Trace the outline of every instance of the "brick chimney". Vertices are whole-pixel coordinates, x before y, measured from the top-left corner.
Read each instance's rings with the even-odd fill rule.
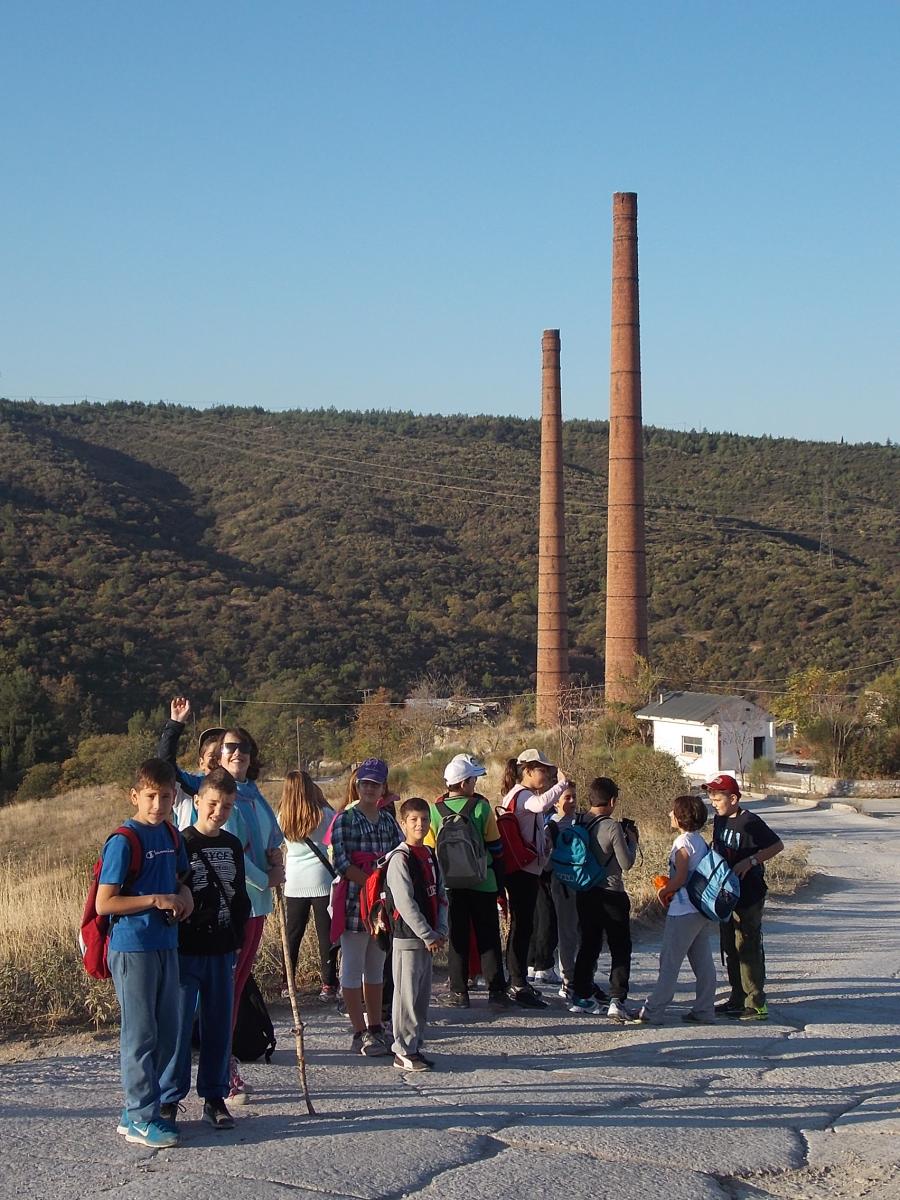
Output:
[[[542,394],[537,646],[537,693],[536,718],[538,725],[549,727],[556,724],[558,715],[558,694],[568,683],[568,652],[565,523],[563,488],[560,367],[560,338],[558,330],[545,330],[542,339]]]
[[[605,693],[607,701],[623,701],[629,699],[629,684],[636,676],[635,654],[648,655],[644,490],[644,469],[641,402],[637,220],[637,194],[616,192],[613,196],[613,221],[610,397],[607,578],[606,587]]]

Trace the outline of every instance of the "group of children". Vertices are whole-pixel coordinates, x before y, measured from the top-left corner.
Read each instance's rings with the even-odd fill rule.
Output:
[[[495,810],[476,787],[486,770],[468,755],[457,755],[445,766],[445,793],[433,803],[416,796],[403,801],[387,792],[388,764],[371,757],[354,771],[349,804],[337,814],[305,771],[288,773],[277,816],[257,787],[259,748],[244,728],[204,730],[199,743],[200,772],[190,774],[173,765],[190,705],[175,698],[159,747],[160,756],[142,763],[130,794],[135,813],[127,824],[141,843],[141,869],[133,874],[131,838],[115,833],[104,846],[96,909],[112,918],[108,960],[121,1011],[121,1069],[125,1103],[118,1129],[129,1141],[157,1148],[178,1144],[178,1108],[190,1089],[192,1032],[199,1018],[197,1091],[203,1100],[203,1118],[219,1130],[234,1125],[226,1102],[241,1103],[249,1090],[231,1053],[231,1035],[242,988],[252,968],[275,889],[284,884],[291,973],[310,914],[317,930],[323,1001],[342,998],[351,1028],[350,1051],[369,1057],[392,1055],[396,1069],[417,1073],[435,1065],[422,1053],[435,952],[447,946],[450,1007],[468,1007],[473,977],[483,975],[492,1008],[546,1008],[538,983],[558,985],[572,1012],[601,1013],[637,1024],[660,1022],[686,955],[697,977],[697,1000],[686,1020],[714,1020],[715,971],[709,942],[714,924],[694,908],[683,887],[707,845],[698,832],[707,819],[705,801],[694,796],[676,798],[670,817],[677,833],[661,901],[668,905],[658,984],[638,1014],[626,1008],[631,954],[629,903],[622,876],[634,863],[640,838],[633,823],[613,818],[619,791],[610,778],[592,781],[587,812],[576,812],[574,783],[533,748],[508,761],[501,805]],[[716,817],[713,841],[748,884],[746,903],[723,934],[732,994],[719,1010],[731,1016],[766,1016],[761,924],[765,887],[760,864],[783,847],[762,820],[739,807],[740,793],[732,776],[720,776],[708,786]],[[576,840],[589,847],[594,882],[570,888],[553,872],[555,846]],[[365,911],[376,869],[392,937],[372,927]],[[610,995],[595,986],[594,974],[605,937],[611,956]],[[392,984],[390,1033],[382,1010],[385,979]],[[507,905],[509,922],[504,968],[499,910]],[[553,967],[557,946],[562,975]]]

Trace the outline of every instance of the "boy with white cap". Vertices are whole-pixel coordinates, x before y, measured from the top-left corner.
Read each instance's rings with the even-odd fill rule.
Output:
[[[472,836],[483,844],[486,857],[483,881],[474,877],[469,886],[453,886],[450,879],[446,880],[449,903],[449,934],[448,959],[450,992],[446,1004],[452,1007],[468,1008],[470,1003],[467,986],[470,933],[472,929],[481,960],[482,972],[488,985],[490,1003],[497,1007],[510,1007],[503,967],[497,897],[504,883],[502,844],[493,809],[485,797],[476,791],[477,780],[486,774],[485,768],[468,755],[458,754],[445,766],[444,779],[448,791],[431,806],[431,826],[441,858],[441,827],[459,815],[470,824]]]

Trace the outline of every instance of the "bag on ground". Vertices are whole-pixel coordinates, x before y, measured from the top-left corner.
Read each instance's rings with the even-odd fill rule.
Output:
[[[458,814],[447,805],[443,799],[437,801],[436,808],[442,820],[436,839],[436,851],[445,886],[449,888],[474,888],[485,882],[488,868],[486,848],[482,837],[470,817],[477,804],[477,798],[470,797]]]
[[[685,884],[688,897],[696,909],[709,919],[723,923],[728,921],[740,898],[740,880],[720,853],[711,848],[698,864]]]
[[[549,864],[551,872],[567,887],[575,891],[586,891],[602,885],[607,881],[607,870],[599,861],[593,849],[594,840],[590,832],[596,822],[592,821],[588,826],[576,824],[557,830]]]
[[[277,1043],[273,1025],[265,1001],[252,973],[246,982],[242,993],[232,1040],[232,1054],[242,1062],[254,1061],[264,1056],[267,1064],[270,1060]]]

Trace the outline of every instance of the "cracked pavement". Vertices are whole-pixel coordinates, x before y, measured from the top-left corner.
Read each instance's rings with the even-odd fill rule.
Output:
[[[197,1096],[187,1099],[181,1148],[155,1152],[129,1145],[114,1132],[120,1105],[116,1042],[108,1036],[20,1047],[0,1070],[1,1197],[52,1197],[70,1200],[93,1194],[142,1200],[188,1195],[194,1200],[258,1197],[454,1200],[517,1198],[559,1189],[571,1200],[663,1194],[670,1200],[745,1200],[762,1197],[892,1200],[900,1196],[900,1055],[900,818],[794,807],[771,801],[753,805],[788,842],[806,841],[819,876],[795,898],[769,901],[766,930],[771,1018],[767,1024],[720,1023],[699,1029],[681,1025],[691,986],[686,975],[664,1028],[621,1027],[602,1017],[571,1015],[557,999],[550,1010],[491,1016],[477,993],[469,1011],[442,1010],[436,993],[428,1040],[439,1070],[407,1078],[389,1062],[351,1057],[344,1018],[311,1005],[306,1012],[310,1086],[319,1115],[308,1117],[299,1094],[288,1012],[273,1011],[280,1044],[271,1064],[249,1064],[245,1074],[255,1089],[250,1105],[235,1109],[236,1131],[219,1133],[200,1123]],[[640,1000],[655,977],[659,929],[636,939],[632,996]]]

